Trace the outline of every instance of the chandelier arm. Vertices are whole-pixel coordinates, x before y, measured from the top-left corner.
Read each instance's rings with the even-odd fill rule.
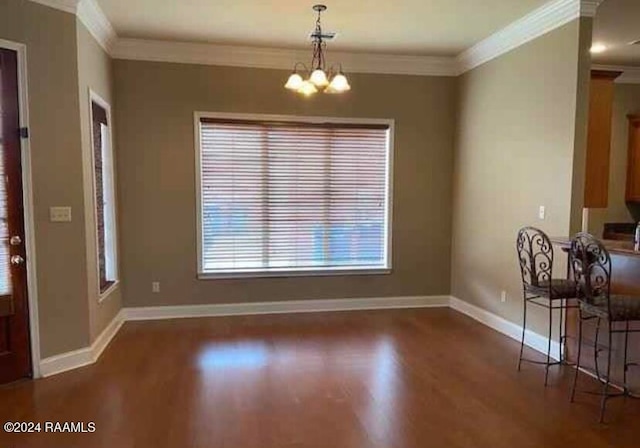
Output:
[[[340,62],[338,63],[333,63],[330,67],[328,71],[328,73],[334,74],[335,73],[343,73],[342,63]],[[338,70],[336,72],[336,68],[337,66]]]
[[[305,72],[310,72],[309,68],[307,67],[305,63],[301,62],[296,62],[294,65],[293,71],[295,72],[297,71],[299,66],[302,66]]]

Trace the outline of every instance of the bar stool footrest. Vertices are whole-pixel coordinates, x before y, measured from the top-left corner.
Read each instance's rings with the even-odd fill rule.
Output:
[[[560,361],[555,361],[547,363],[546,361],[541,361],[533,360],[525,358],[522,358],[521,361],[533,364],[542,365],[547,365],[552,366],[561,365],[564,363]]]

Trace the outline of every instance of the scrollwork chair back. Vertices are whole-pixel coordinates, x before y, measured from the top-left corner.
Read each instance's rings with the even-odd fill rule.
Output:
[[[546,234],[537,228],[531,227],[524,227],[518,232],[517,241],[517,250],[523,285],[525,291],[548,286],[551,287],[552,271],[554,256],[553,248],[550,240]]]
[[[591,305],[606,305],[610,315],[611,263],[610,254],[600,241],[591,235],[583,232],[578,234],[572,239],[570,252],[573,274],[579,289],[579,299]]]

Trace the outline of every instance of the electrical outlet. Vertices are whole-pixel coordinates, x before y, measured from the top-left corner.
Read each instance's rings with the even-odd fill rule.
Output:
[[[501,293],[501,302],[504,303],[505,303],[507,299],[507,295],[506,291],[503,290]]]
[[[160,282],[159,282],[155,281],[157,282],[152,282],[152,292],[155,293],[159,293],[160,291]]]

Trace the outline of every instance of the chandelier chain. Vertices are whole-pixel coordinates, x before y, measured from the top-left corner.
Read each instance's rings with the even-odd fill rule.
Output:
[[[313,35],[313,55],[311,65],[312,69],[320,69],[324,70],[326,66],[324,55],[324,50],[326,47],[326,42],[323,41],[322,29],[321,24],[321,14],[324,9],[317,7],[317,18],[316,22],[315,31]]]

